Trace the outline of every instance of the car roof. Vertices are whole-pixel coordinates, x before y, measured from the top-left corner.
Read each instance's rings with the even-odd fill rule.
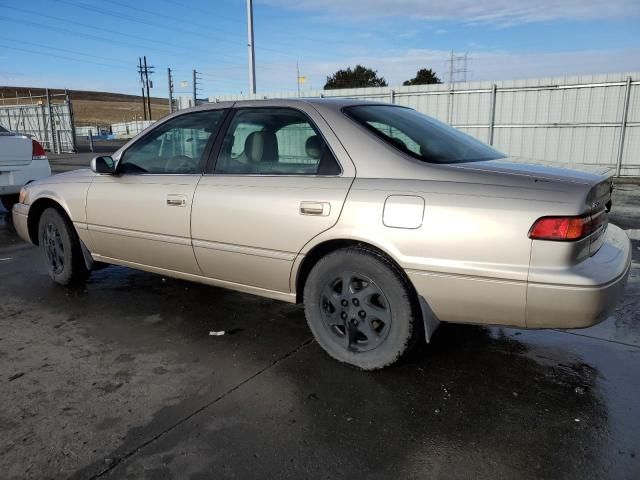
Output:
[[[233,101],[211,102],[203,104],[180,111],[179,113],[184,113],[188,111],[194,111],[235,107],[240,108],[244,106],[259,106],[263,101],[270,107],[290,107],[298,103],[315,105],[327,108],[339,110],[345,107],[361,105],[390,105],[389,103],[383,102],[378,102],[348,98],[329,98],[325,97],[319,98],[307,98],[301,97],[299,98],[276,98],[250,99]]]

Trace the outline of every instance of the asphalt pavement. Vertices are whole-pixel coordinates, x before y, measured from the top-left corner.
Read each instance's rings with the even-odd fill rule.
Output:
[[[378,372],[360,372],[329,359],[311,338],[301,307],[113,266],[93,273],[84,288],[63,288],[50,282],[38,250],[17,239],[8,215],[0,213],[0,474],[4,478],[330,478],[459,478],[640,479],[640,186],[618,185],[611,220],[627,230],[633,241],[634,264],[625,297],[613,316],[598,326],[579,331],[528,330],[443,324],[430,343],[400,365]],[[210,336],[209,331],[225,331],[223,336]]]

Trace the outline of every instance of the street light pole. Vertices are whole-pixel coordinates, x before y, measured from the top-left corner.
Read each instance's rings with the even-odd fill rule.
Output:
[[[168,80],[168,84],[169,106],[169,114],[173,113],[173,82],[171,68],[167,68]]]
[[[247,10],[248,42],[249,64],[249,89],[251,93],[255,94],[256,92],[255,59],[254,48],[254,39],[253,16],[253,4],[252,0],[247,0]]]

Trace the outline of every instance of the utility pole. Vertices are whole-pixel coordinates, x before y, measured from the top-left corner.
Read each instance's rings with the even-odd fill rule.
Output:
[[[296,79],[297,89],[297,96],[300,97],[300,77],[299,64],[300,63],[296,62],[296,69],[297,75]]]
[[[254,44],[253,11],[253,0],[247,0],[247,13],[248,35],[248,42],[249,64],[249,89],[251,93],[255,94],[256,92],[255,59]]]
[[[193,77],[192,81],[193,91],[193,106],[196,106],[197,98],[197,73],[195,69],[193,69]]]
[[[146,56],[143,56],[144,67],[145,79],[146,90],[147,100],[147,108],[149,116],[149,120],[152,120],[152,115],[150,97],[150,88],[152,88],[152,81],[149,80],[149,73],[153,74],[154,66],[147,66],[147,61]]]
[[[197,106],[197,96],[199,88],[198,85],[198,81],[201,77],[198,77],[198,73],[194,68],[193,70],[193,76],[192,80],[193,88],[193,106]]]
[[[143,58],[139,57],[139,62],[138,71],[140,76],[140,80],[142,99],[143,106],[144,120],[148,119],[147,118],[146,102],[145,97],[145,91],[143,75],[142,59]]]
[[[167,68],[168,79],[169,105],[169,114],[173,113],[173,80],[172,75],[171,68]]]

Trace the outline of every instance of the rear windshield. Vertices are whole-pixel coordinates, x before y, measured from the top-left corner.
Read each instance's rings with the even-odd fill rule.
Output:
[[[445,124],[409,108],[395,106],[377,105],[361,105],[344,108],[344,112],[351,118],[398,149],[422,161],[433,163],[445,164],[491,160],[505,157],[505,155],[485,144]]]
[[[0,133],[9,133],[9,131],[5,129],[5,128],[0,125]]]

